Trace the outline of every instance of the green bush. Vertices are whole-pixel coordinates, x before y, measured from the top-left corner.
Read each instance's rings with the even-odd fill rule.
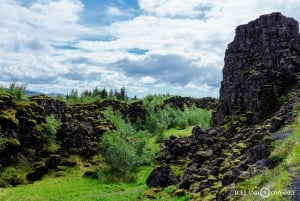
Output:
[[[194,106],[190,107],[184,106],[184,110],[178,109],[167,105],[162,109],[157,106],[154,110],[154,106],[150,104],[146,106],[147,115],[145,125],[145,129],[151,133],[161,135],[161,129],[165,130],[171,128],[183,129],[188,126],[192,126],[199,125],[203,130],[207,130],[210,126],[211,122],[211,111],[203,109],[198,108]]]
[[[286,102],[288,98],[284,95],[281,95],[278,99],[279,104],[282,105]]]
[[[142,165],[146,165],[152,163],[152,159],[151,150],[146,149],[146,139],[150,135],[148,131],[141,131],[137,132],[132,125],[129,120],[123,119],[120,113],[116,112],[110,108],[103,112],[105,118],[109,120],[113,123],[117,130],[118,131],[107,131],[102,137],[100,143],[100,148],[101,152],[106,159],[106,160],[111,167],[113,171],[121,173],[127,175],[138,167]]]
[[[27,85],[28,84],[17,84],[16,82],[12,82],[9,87],[8,91],[9,95],[11,95],[16,101],[27,100],[28,98],[25,93]]]
[[[0,86],[0,94],[8,94],[12,96],[15,101],[29,100],[28,99],[28,97],[25,92],[26,90],[27,84],[16,84],[18,83],[14,81],[8,86],[10,87],[6,88],[2,86]]]
[[[51,116],[47,116],[46,119],[45,129],[43,135],[44,140],[48,142],[52,142],[56,140],[57,128],[58,127],[60,126],[60,121],[55,118],[54,116],[50,115]]]
[[[118,172],[125,173],[132,171],[138,167],[138,156],[133,146],[132,146],[115,131],[108,131],[102,136],[100,144],[100,149],[106,160],[113,170]]]
[[[121,134],[122,134],[122,136],[128,137],[134,135],[136,131],[129,121],[130,120],[124,120],[119,112],[115,112],[110,108],[106,110],[103,113],[106,119],[110,120]]]

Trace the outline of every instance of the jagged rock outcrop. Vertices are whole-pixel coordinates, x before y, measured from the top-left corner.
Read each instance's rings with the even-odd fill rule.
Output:
[[[225,57],[225,65],[223,71],[223,78],[219,103],[214,117],[214,127],[204,132],[198,127],[194,127],[191,137],[179,138],[172,137],[162,145],[160,153],[156,159],[157,164],[167,164],[182,170],[179,187],[182,190],[190,192],[195,200],[230,200],[230,190],[234,184],[255,175],[268,166],[273,166],[274,162],[269,160],[270,146],[274,139],[270,133],[275,132],[286,124],[291,123],[298,113],[300,96],[300,45],[298,24],[294,19],[285,17],[279,13],[273,13],[268,15],[264,15],[253,21],[236,29],[236,35],[233,42],[229,44]]]
[[[166,105],[168,104],[176,108],[184,109],[184,105],[190,107],[194,105],[195,106],[198,108],[208,109],[212,110],[216,110],[216,108],[218,104],[218,100],[214,98],[209,97],[203,98],[197,98],[185,97],[176,96],[169,98],[164,101],[164,105]]]
[[[223,124],[226,116],[244,114],[245,112],[248,123],[252,123],[262,122],[280,107],[279,99],[282,95],[286,96],[291,88],[299,83],[300,77],[300,39],[298,22],[291,18],[286,17],[279,13],[273,13],[268,15],[264,15],[255,20],[243,25],[237,27],[234,41],[229,44],[225,54],[225,65],[223,71],[223,80],[221,84],[220,97],[220,102],[215,115],[217,124]]]
[[[98,145],[99,139],[103,133],[110,129],[114,129],[114,125],[103,117],[102,112],[110,107],[114,110],[118,110],[124,118],[128,118],[133,123],[137,122],[142,124],[145,120],[146,112],[141,100],[129,104],[116,100],[107,100],[91,103],[67,106],[65,102],[43,95],[33,96],[27,101],[14,101],[10,95],[0,94],[0,127],[1,137],[5,137],[5,145],[1,140],[0,159],[0,186],[17,185],[27,180],[34,181],[41,179],[48,171],[48,169],[55,169],[59,166],[73,166],[77,164],[73,161],[68,161],[69,155],[81,155],[87,160],[98,154],[99,149]],[[57,129],[56,142],[48,142],[44,134],[45,131],[46,117],[50,115],[54,116],[61,124]],[[1,173],[7,168],[18,165],[21,162],[27,172],[19,176],[11,174],[9,178],[1,178]]]
[[[61,120],[65,120],[66,104],[65,102],[58,100],[56,100],[48,96],[44,95],[36,95],[38,96],[34,96],[30,97],[30,100],[36,102],[36,103],[44,108],[42,115],[45,116],[51,115],[55,115],[56,118]]]

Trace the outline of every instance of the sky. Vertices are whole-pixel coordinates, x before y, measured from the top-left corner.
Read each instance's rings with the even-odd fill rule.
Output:
[[[74,88],[81,92],[87,89],[91,90],[96,87],[110,89],[125,87],[129,96],[143,97],[148,94],[158,94],[169,93],[183,96],[202,97],[210,96],[218,98],[226,47],[233,40],[236,26],[246,23],[257,18],[261,15],[273,12],[279,12],[300,21],[300,4],[299,0],[195,0],[1,0],[0,5],[0,85],[7,86],[14,80],[20,83],[27,83],[27,89],[44,93],[61,93],[66,94]]]

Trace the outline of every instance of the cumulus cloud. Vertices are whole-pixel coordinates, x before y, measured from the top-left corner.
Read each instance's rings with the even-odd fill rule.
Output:
[[[139,0],[139,4],[141,9],[150,14],[153,14],[162,17],[186,17],[190,18],[202,16],[203,18],[205,15],[206,11],[210,10],[213,5],[212,6],[212,1],[208,0],[184,0],[186,1],[178,0]]]
[[[191,60],[184,57],[184,56],[172,54],[164,55],[151,54],[146,56],[145,59],[136,61],[128,60],[122,60],[114,64],[117,70],[123,71],[127,76],[132,77],[140,77],[145,78],[149,81],[149,78],[155,78],[157,81],[179,86],[185,86],[192,81],[196,81],[200,84],[206,84],[208,83],[214,85],[215,81],[217,84],[221,78],[221,72],[216,68],[208,66],[198,66]],[[150,79],[152,81],[154,79]]]
[[[106,9],[106,11],[109,15],[116,16],[121,16],[125,14],[118,8],[110,6],[109,5]]]
[[[0,82],[9,81],[13,78],[23,82],[27,82],[30,89],[48,92],[61,92],[65,93],[73,88],[86,89],[97,87],[113,88],[126,86],[130,95],[144,96],[148,93],[176,93],[184,95],[201,96],[218,96],[224,55],[227,44],[234,38],[234,30],[237,25],[253,20],[263,14],[278,11],[285,15],[300,20],[300,5],[297,0],[245,0],[241,1],[233,0],[222,0],[218,1],[204,0],[138,0],[136,5],[132,5],[132,1],[96,1],[103,9],[97,10],[105,19],[93,19],[102,23],[90,23],[83,20],[93,6],[89,5],[90,1],[70,0],[32,0],[28,1],[16,0],[1,0],[0,13]]]

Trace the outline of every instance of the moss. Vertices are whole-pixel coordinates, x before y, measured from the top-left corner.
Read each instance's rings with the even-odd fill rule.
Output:
[[[48,143],[43,145],[42,152],[44,153],[53,154],[57,152],[58,150],[59,152],[60,147],[57,143],[53,142],[48,142]]]
[[[235,148],[233,148],[232,151],[234,154],[240,154],[240,150]]]
[[[241,161],[239,159],[235,159],[233,162],[234,165],[236,165],[240,163]]]
[[[20,141],[18,139],[14,138],[10,138],[7,140],[7,144],[13,146],[17,147],[21,145]]]
[[[31,125],[36,125],[37,123],[37,121],[33,119],[30,119],[26,122]]]
[[[281,121],[282,119],[279,117],[273,117],[270,119],[275,120]]]
[[[223,187],[219,192],[219,194],[223,195],[221,194],[227,194],[228,190],[228,188],[227,187]]]
[[[247,148],[247,145],[244,143],[241,142],[236,145],[236,146],[238,149],[242,149]]]
[[[224,161],[221,166],[220,168],[220,172],[223,172],[229,169],[231,169],[231,163],[227,161]]]
[[[222,185],[221,181],[217,181],[219,182],[215,182],[212,188],[217,189],[221,188],[222,186]]]
[[[232,153],[228,152],[224,152],[223,154],[227,157],[233,156],[232,155]]]
[[[35,126],[35,130],[38,132],[42,132],[44,130],[43,125],[39,124],[36,124]]]
[[[295,108],[297,111],[300,110],[300,101],[296,104]]]
[[[3,110],[1,114],[0,115],[0,120],[3,121],[8,121],[12,123],[17,126],[19,123],[18,119],[16,117],[16,113],[17,111],[13,109],[9,109],[7,110]]]
[[[212,180],[215,181],[216,179],[217,178],[213,175],[209,175],[208,178],[208,180]]]
[[[206,178],[206,176],[197,175],[193,175],[193,178],[197,180],[198,181],[205,180]]]
[[[240,121],[244,123],[247,122],[247,117],[243,116],[242,115],[239,119]]]
[[[6,182],[6,181],[1,178],[0,179],[0,188],[3,188],[10,187],[10,184]]]

